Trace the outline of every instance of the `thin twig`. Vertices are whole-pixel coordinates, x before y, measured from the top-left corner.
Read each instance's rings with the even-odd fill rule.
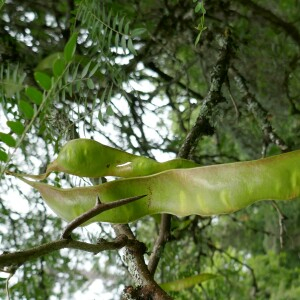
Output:
[[[111,242],[105,241],[101,241],[101,243],[93,244],[77,241],[70,239],[61,239],[47,243],[41,245],[27,250],[24,250],[11,253],[5,253],[0,255],[0,267],[1,271],[5,271],[10,270],[11,267],[19,266],[28,261],[29,260],[35,259],[40,257],[65,248],[74,249],[80,250],[97,254],[102,251],[106,250],[110,250],[119,249],[123,247],[128,243],[128,239],[125,235],[121,235]]]
[[[237,104],[235,100],[231,91],[230,83],[228,79],[228,76],[226,76],[226,85],[228,90],[229,96],[233,105],[236,115],[236,119],[238,122],[240,115]]]
[[[9,284],[10,279],[13,277],[14,273],[10,273],[8,278],[6,280],[6,285],[5,283],[6,289],[7,300],[10,300]]]
[[[264,107],[260,103],[250,91],[245,79],[234,66],[231,66],[230,70],[233,75],[236,85],[245,101],[247,102],[249,112],[251,112],[258,122],[266,138],[273,143],[279,147],[282,151],[286,151],[288,148],[287,144],[283,140],[275,131],[270,121],[269,120],[268,113]]]
[[[278,214],[279,228],[279,237],[281,250],[284,246],[284,233],[285,229],[284,222],[287,218],[287,216],[283,214],[283,213],[279,207],[278,207],[277,203],[273,200],[274,201],[271,201],[272,206],[274,207]]]
[[[72,231],[92,218],[100,214],[105,211],[124,205],[138,200],[146,196],[147,195],[142,195],[138,196],[127,198],[112,202],[106,203],[102,203],[98,197],[96,201],[95,207],[84,213],[69,223],[64,230],[62,234],[62,238],[64,239],[69,238],[72,232]]]
[[[151,274],[154,274],[157,267],[166,243],[168,242],[170,236],[170,232],[171,216],[167,214],[163,214],[161,217],[161,222],[159,230],[159,234],[155,242],[149,261],[148,265],[148,269]]]
[[[207,245],[214,250],[218,251],[222,253],[228,257],[232,260],[240,264],[248,269],[251,275],[252,279],[253,292],[253,296],[256,296],[259,291],[259,289],[254,271],[252,267],[246,263],[242,261],[236,257],[231,255],[221,248],[218,247],[214,245],[211,241],[207,241]]]
[[[248,7],[252,10],[253,14],[252,18],[253,17],[258,17],[258,20],[266,20],[270,23],[278,30],[278,28],[282,29],[285,33],[293,39],[296,44],[300,45],[300,33],[297,27],[292,23],[287,22],[285,19],[281,18],[271,11],[262,6],[255,3],[254,1],[250,0],[239,0],[235,2],[238,2]],[[263,26],[267,26],[264,23]]]

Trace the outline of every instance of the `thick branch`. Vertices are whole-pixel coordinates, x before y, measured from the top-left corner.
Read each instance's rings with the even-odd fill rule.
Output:
[[[136,241],[125,248],[125,256],[126,262],[128,266],[128,270],[135,281],[137,288],[127,288],[125,291],[124,300],[126,295],[127,296],[133,299],[143,299],[164,300],[168,300],[172,299],[166,292],[162,290],[158,284],[155,281],[152,275],[149,271],[143,257],[146,251],[146,248],[144,244],[137,241],[134,236],[129,226],[124,224],[118,224],[112,226],[118,236],[126,235],[130,241]]]

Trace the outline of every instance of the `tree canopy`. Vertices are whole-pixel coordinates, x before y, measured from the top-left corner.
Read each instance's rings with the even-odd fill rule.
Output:
[[[28,258],[21,264],[14,255],[9,264],[4,265],[0,259],[0,269],[7,274],[0,277],[0,298],[9,293],[11,299],[70,299],[80,294],[96,293],[89,299],[102,298],[106,292],[109,299],[185,299],[298,299],[300,291],[299,249],[300,201],[280,202],[261,202],[235,213],[215,217],[191,216],[182,218],[166,215],[148,216],[129,224],[117,225],[99,223],[75,230],[69,243],[59,238],[67,224],[51,212],[38,193],[11,176],[5,175],[5,171],[41,174],[67,141],[77,138],[88,138],[130,153],[164,161],[177,157],[191,160],[203,166],[258,159],[300,148],[300,85],[300,2],[294,0],[264,1],[250,0],[194,1],[190,0],[140,1],[105,0],[31,1],[0,1],[0,145],[1,179],[0,190],[1,252]],[[50,184],[59,187],[88,186],[116,178],[85,179],[56,172],[46,180]],[[92,283],[100,281],[102,286],[97,290]]]

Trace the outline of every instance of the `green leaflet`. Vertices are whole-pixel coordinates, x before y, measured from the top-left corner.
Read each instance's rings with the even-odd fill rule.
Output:
[[[169,213],[181,217],[194,214],[207,216],[231,213],[244,208],[260,200],[288,200],[300,196],[300,150],[259,160],[218,165],[185,169],[173,169],[152,175],[118,180],[96,186],[67,189],[61,189],[42,183],[28,180],[17,174],[13,174],[39,191],[46,202],[54,212],[66,221],[71,221],[94,206],[98,195],[103,203],[146,194],[147,196],[133,203],[107,211],[95,217],[85,224],[95,222],[128,223],[148,215],[160,213]]]
[[[72,34],[66,45],[64,49],[64,58],[67,63],[68,63],[73,59],[76,49],[76,48],[78,33],[76,32]]]

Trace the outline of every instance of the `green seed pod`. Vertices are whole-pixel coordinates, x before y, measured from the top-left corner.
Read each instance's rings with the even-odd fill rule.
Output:
[[[94,178],[108,175],[117,176],[119,167],[121,171],[125,167],[138,157],[138,156],[116,149],[104,145],[90,139],[74,139],[65,144],[59,153],[57,159],[50,164],[47,169],[47,173],[53,171],[59,171],[83,177],[92,177]]]
[[[96,186],[67,189],[61,189],[43,183],[30,181],[17,174],[13,174],[39,191],[46,202],[54,212],[65,220],[70,221],[94,207],[95,199],[99,196],[102,202],[109,202],[141,195],[148,195],[137,201],[105,212],[95,217],[84,225],[94,222],[128,223],[147,215],[162,213],[169,213],[181,217],[195,214],[205,216],[209,216],[230,213],[241,209],[261,200],[288,200],[300,196],[300,150],[259,160],[185,169],[174,169],[148,176],[117,180]]]
[[[102,144],[94,140],[88,139],[76,139],[70,141],[64,145],[57,157],[53,162],[49,164],[45,174],[39,175],[23,175],[27,177],[42,180],[46,178],[52,171],[59,171],[78,176],[96,178],[104,176],[108,176],[125,177],[123,178],[149,175],[173,168],[187,168],[199,166],[196,163],[182,159],[176,159],[161,163],[149,158],[137,156]]]

